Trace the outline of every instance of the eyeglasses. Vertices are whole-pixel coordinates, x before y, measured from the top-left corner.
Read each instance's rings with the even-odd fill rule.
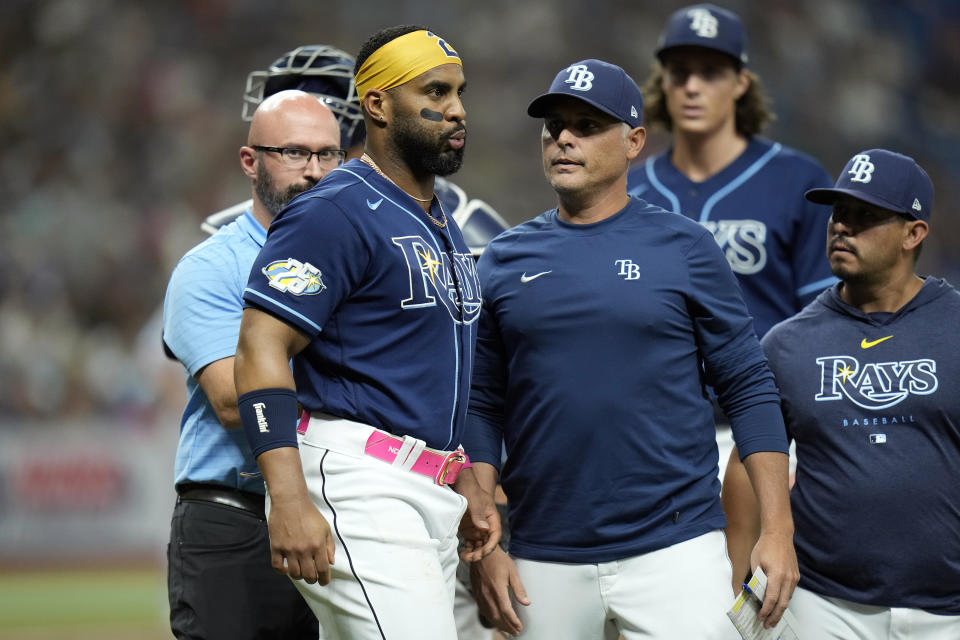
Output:
[[[340,166],[346,158],[346,150],[335,148],[326,148],[319,151],[310,151],[306,149],[294,147],[279,147],[255,145],[250,146],[257,151],[266,151],[280,154],[283,164],[289,169],[301,169],[307,166],[313,155],[317,156],[318,161],[321,166]]]

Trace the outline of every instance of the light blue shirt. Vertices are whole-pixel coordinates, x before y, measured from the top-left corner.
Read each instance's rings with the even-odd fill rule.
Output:
[[[211,404],[194,376],[213,361],[235,356],[243,307],[242,295],[252,266],[266,238],[266,231],[248,211],[184,255],[174,269],[167,288],[163,312],[163,340],[185,367],[188,400],[181,420],[179,441],[175,462],[175,483],[194,482],[217,483],[242,490],[264,493],[264,484],[242,428],[227,430],[221,425]]]

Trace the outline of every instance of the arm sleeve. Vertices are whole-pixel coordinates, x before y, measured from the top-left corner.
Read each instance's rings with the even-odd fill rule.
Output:
[[[499,471],[501,466],[507,375],[503,344],[497,324],[495,311],[492,307],[487,291],[489,280],[487,276],[491,267],[492,252],[489,247],[480,258],[478,269],[484,300],[478,323],[477,342],[471,384],[471,391],[463,439],[465,450],[473,462],[484,462],[492,465]]]
[[[175,267],[167,288],[163,312],[163,340],[192,376],[211,362],[235,355],[243,305],[241,297],[242,284],[247,272],[237,264],[236,257],[225,253],[214,253],[208,244],[184,257]]]
[[[772,373],[769,369],[734,277],[719,247],[707,233],[692,246],[688,256],[691,291],[690,310],[707,380],[717,393],[718,402],[729,419],[741,458],[759,451],[787,452],[783,421],[779,406],[779,398]]]
[[[761,341],[761,346],[768,361],[770,368],[774,375],[775,381],[777,376],[776,372],[781,372],[785,371],[783,364],[783,355],[780,347],[781,343],[780,341],[781,329],[774,327],[778,330],[772,330],[765,335]],[[784,423],[788,444],[795,438],[790,429],[789,404],[788,399],[781,396],[780,408]]]
[[[798,311],[808,304],[822,291],[836,282],[837,278],[831,273],[825,250],[827,225],[831,214],[831,207],[820,205],[807,201],[802,195],[809,189],[834,186],[829,174],[816,164],[812,174],[795,197],[799,200],[794,228],[794,237],[791,246],[791,256],[795,287],[795,311]]]
[[[246,305],[256,307],[277,317],[310,337],[316,336],[342,301],[358,287],[370,262],[371,250],[346,213],[328,199],[307,197],[294,201],[272,223],[265,243],[250,272],[243,298]]]

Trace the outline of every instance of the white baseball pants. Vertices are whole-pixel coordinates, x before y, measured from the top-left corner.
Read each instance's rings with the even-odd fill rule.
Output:
[[[623,560],[598,564],[564,564],[515,559],[518,572],[531,602],[529,606],[514,604],[525,630],[518,636],[526,640],[555,640],[561,638],[584,640],[615,640],[620,633],[626,640],[662,640],[678,638],[704,640],[740,640],[739,633],[726,615],[734,600],[731,585],[732,572],[723,531],[714,531],[673,546]]]
[[[960,639],[960,616],[937,615],[918,609],[864,605],[841,599],[829,597],[798,587],[793,594],[789,606],[801,627],[800,632],[803,638],[822,640],[954,640]]]
[[[319,619],[324,640],[388,639],[392,640],[457,639],[453,608],[459,521],[466,508],[466,500],[447,486],[439,486],[426,476],[397,468],[362,453],[373,428],[352,421],[311,418],[310,426],[300,442],[300,455],[311,498],[331,527],[336,543],[335,562],[331,569],[332,581],[326,586],[295,581],[296,586]]]

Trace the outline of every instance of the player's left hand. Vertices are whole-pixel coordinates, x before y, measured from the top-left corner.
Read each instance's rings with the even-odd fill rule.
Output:
[[[464,545],[460,553],[460,558],[467,562],[474,562],[489,554],[496,548],[502,533],[500,518],[493,495],[481,488],[471,469],[460,474],[454,486],[455,490],[467,499],[467,509],[461,521],[459,531],[464,540]]]
[[[763,622],[765,628],[771,628],[777,624],[785,611],[799,579],[799,570],[793,542],[793,533],[789,532],[762,532],[751,554],[751,566],[755,571],[758,566],[762,568],[768,579],[764,601],[757,618]]]
[[[531,601],[527,595],[514,562],[502,549],[496,548],[490,555],[470,565],[472,590],[481,614],[498,629],[508,635],[517,635],[523,631],[523,625],[517,613],[518,605],[529,606]]]

